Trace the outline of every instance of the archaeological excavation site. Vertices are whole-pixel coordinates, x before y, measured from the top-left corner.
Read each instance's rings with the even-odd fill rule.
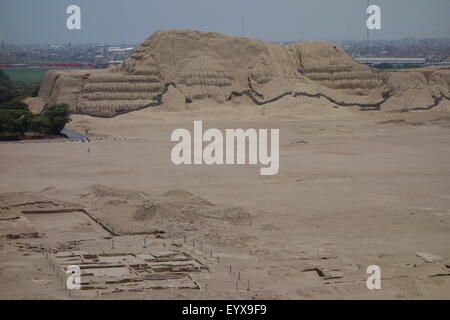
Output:
[[[2,246],[4,253],[17,246],[19,252],[29,252],[23,256],[41,260],[43,256],[51,270],[49,276],[57,278],[58,291],[65,292],[67,297],[82,298],[125,296],[150,291],[182,292],[186,294],[201,295],[201,291],[208,292],[208,282],[211,288],[223,281],[216,289],[224,290],[223,285],[234,286],[238,285],[232,280],[235,273],[232,265],[228,266],[230,274],[220,272],[211,281],[211,273],[224,258],[232,264],[232,256],[215,249],[214,245],[231,241],[240,238],[232,226],[250,222],[250,213],[239,207],[218,206],[202,198],[182,190],[170,190],[158,196],[153,196],[140,192],[126,191],[93,184],[86,193],[80,195],[78,203],[43,196],[39,193],[11,193],[1,195],[2,215],[0,222],[2,239],[8,240]],[[67,286],[73,265],[79,267],[81,280],[76,290]],[[221,220],[225,229],[230,229],[229,233],[221,236],[214,234],[213,220]],[[202,236],[186,236],[185,229],[195,230],[202,224]],[[51,194],[55,191],[50,188],[42,192]],[[246,286],[251,286],[248,278]],[[37,271],[43,270],[36,265]],[[42,282],[46,287],[49,283]]]
[[[114,300],[297,299],[450,299],[450,99],[450,67],[441,65],[387,70],[361,64],[332,41],[306,41],[288,44],[277,44],[251,38],[199,31],[177,30],[156,31],[122,62],[104,69],[52,69],[46,72],[37,96],[24,99],[34,114],[39,114],[47,105],[68,104],[71,114],[66,129],[79,135],[46,140],[8,141],[0,143],[0,299]],[[171,136],[175,129],[191,128],[197,120],[220,133],[227,129],[277,129],[279,133],[279,171],[273,175],[259,175],[260,163],[229,163],[178,165],[170,157],[175,143]],[[381,275],[372,288],[371,270],[381,270]]]

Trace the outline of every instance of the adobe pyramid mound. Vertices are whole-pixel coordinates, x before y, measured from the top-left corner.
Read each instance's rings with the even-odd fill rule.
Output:
[[[354,107],[364,110],[394,110],[398,111],[423,110],[437,106],[441,100],[449,97],[450,72],[448,68],[425,68],[412,71],[380,71],[358,63],[333,43],[320,41],[305,42],[289,45],[279,45],[248,38],[228,36],[216,33],[182,30],[157,31],[143,43],[121,66],[103,70],[72,70],[48,72],[39,95],[47,103],[68,103],[74,112],[97,116],[108,117],[148,107],[156,107],[174,99],[162,99],[171,87],[171,96],[185,97],[185,104],[168,109],[182,110],[188,107],[190,102],[205,99],[211,99],[223,104],[238,97],[245,97],[250,103],[263,104],[274,102],[287,96],[305,96],[311,98],[323,98],[339,107]],[[411,97],[411,105],[405,102],[404,96]]]

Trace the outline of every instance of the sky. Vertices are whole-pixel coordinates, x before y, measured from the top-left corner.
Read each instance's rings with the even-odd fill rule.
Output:
[[[106,43],[140,43],[157,30],[176,29],[191,29],[218,32],[230,35],[242,35],[242,21],[244,17],[244,35],[250,37],[268,41],[329,40],[361,40],[366,38],[367,0],[126,0],[0,0],[0,41],[18,44],[85,43],[101,42]],[[370,0],[370,4],[380,5],[381,11],[382,29],[370,31],[370,39],[435,38],[450,38],[450,0]],[[67,30],[66,23],[68,16],[65,9],[70,5],[78,5],[81,9],[81,30]]]

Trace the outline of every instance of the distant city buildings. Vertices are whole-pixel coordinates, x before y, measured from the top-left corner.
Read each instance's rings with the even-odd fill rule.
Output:
[[[0,64],[3,68],[7,67],[28,66],[57,67],[105,67],[109,64],[117,64],[125,59],[134,52],[135,45],[127,44],[118,45],[98,44],[70,44],[24,45],[5,44],[4,41],[0,47]]]
[[[1,41],[0,48],[0,63],[1,67],[33,66],[58,67],[85,67],[89,68],[96,67],[105,67],[111,64],[115,65],[119,64],[133,53],[137,44],[100,44],[96,43],[86,44],[72,44],[22,45],[8,44]],[[405,39],[401,40],[380,40],[336,41],[349,55],[363,63],[370,65],[384,64],[412,66],[417,65],[445,65],[450,64],[450,39]]]
[[[410,64],[418,65],[441,64],[446,64],[450,63],[450,39],[405,39],[401,40],[384,40],[358,41],[342,41],[337,43],[349,54],[354,58],[368,64],[385,63],[409,65]]]

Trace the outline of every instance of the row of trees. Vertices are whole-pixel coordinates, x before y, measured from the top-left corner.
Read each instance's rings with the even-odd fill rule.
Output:
[[[31,132],[35,135],[53,135],[60,134],[61,131],[70,120],[69,106],[65,104],[50,105],[46,106],[41,114],[35,115],[29,111],[27,105],[22,103],[15,102],[11,104],[0,104],[0,136],[3,138],[19,138],[24,136],[27,132]]]
[[[65,104],[47,105],[38,116],[30,112],[26,103],[19,101],[25,96],[33,95],[28,92],[29,88],[22,86],[18,86],[12,83],[7,75],[0,68],[0,137],[2,140],[9,139],[15,139],[23,137],[26,133],[30,132],[37,136],[58,134],[70,120],[69,106]]]

